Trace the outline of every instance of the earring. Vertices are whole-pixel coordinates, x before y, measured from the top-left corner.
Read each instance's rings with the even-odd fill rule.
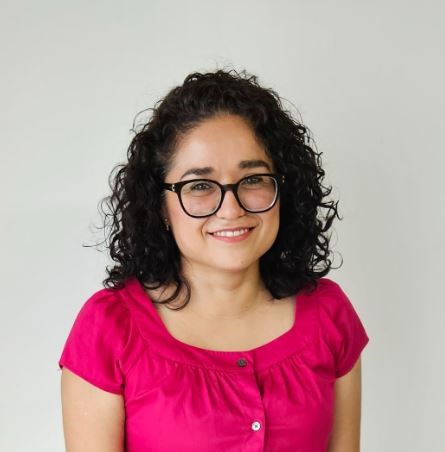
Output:
[[[164,218],[165,226],[167,231],[171,230],[170,229],[169,225],[168,220],[167,218]]]

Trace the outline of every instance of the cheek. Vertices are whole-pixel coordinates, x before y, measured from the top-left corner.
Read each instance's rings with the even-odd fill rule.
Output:
[[[272,246],[275,241],[277,237],[280,225],[279,212],[278,210],[276,211],[270,212],[271,214],[267,219],[264,224],[265,228],[265,240],[267,243],[267,247],[268,249]]]
[[[267,211],[268,216],[266,221],[269,227],[268,228],[271,232],[272,234],[277,235],[280,224],[280,222],[279,205],[277,203],[268,213]]]
[[[168,216],[173,236],[181,252],[191,249],[191,250],[196,249],[197,242],[202,239],[202,233],[204,221],[190,217],[184,212],[178,202],[172,202],[166,204]]]
[[[173,232],[173,238],[175,241],[180,253],[183,257],[187,257],[191,259],[198,259],[202,255],[205,244],[200,227],[189,222],[184,222],[176,221]]]

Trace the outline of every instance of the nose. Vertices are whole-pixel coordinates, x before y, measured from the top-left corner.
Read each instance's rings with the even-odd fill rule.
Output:
[[[236,198],[232,190],[227,190],[224,196],[223,201],[219,209],[216,213],[217,216],[221,218],[237,218],[245,214],[245,210],[241,207]]]

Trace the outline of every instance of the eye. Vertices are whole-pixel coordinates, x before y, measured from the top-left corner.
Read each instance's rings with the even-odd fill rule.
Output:
[[[203,182],[205,181],[201,182],[196,182],[189,185],[186,187],[191,191],[202,191],[209,190],[213,189],[213,185],[207,182]]]
[[[262,183],[263,181],[263,177],[261,176],[255,175],[251,175],[253,176],[249,176],[243,179],[243,185],[257,185]]]
[[[213,194],[217,189],[217,185],[210,181],[202,180],[195,180],[197,181],[192,181],[184,185],[181,193],[184,196],[205,196]]]

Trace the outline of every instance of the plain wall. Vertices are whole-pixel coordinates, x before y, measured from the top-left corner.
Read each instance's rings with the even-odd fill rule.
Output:
[[[96,203],[109,192],[107,178],[113,166],[125,159],[135,115],[150,106],[190,72],[228,66],[256,74],[264,86],[271,87],[296,107],[312,133],[326,170],[325,182],[333,186],[332,197],[338,199],[343,221],[336,221],[332,248],[344,258],[342,267],[328,274],[346,290],[371,338],[362,355],[362,452],[442,452],[441,432],[444,418],[444,292],[443,288],[444,224],[444,57],[444,7],[441,1],[258,1],[75,1],[1,1],[0,29],[1,63],[0,79],[1,219],[1,359],[0,450],[53,452],[64,450],[57,360],[80,305],[101,286],[108,258],[94,249],[81,246],[104,238],[92,232],[92,224],[101,224]]]

